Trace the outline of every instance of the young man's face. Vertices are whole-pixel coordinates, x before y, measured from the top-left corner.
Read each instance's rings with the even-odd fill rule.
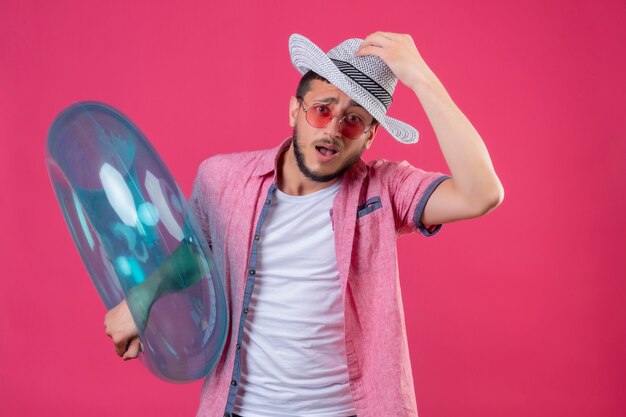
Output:
[[[301,104],[296,97],[291,97],[290,108],[290,123],[294,130],[293,146],[297,163],[300,170],[307,178],[319,182],[328,182],[338,177],[359,159],[364,149],[369,148],[374,138],[378,125],[371,126],[373,118],[368,112],[335,86],[321,80],[312,80],[308,91],[305,95]],[[339,123],[341,118],[349,114],[355,114],[364,121],[366,132],[355,139],[348,139],[341,134]],[[311,126],[307,121],[303,107],[309,109],[317,103],[323,104],[330,110],[334,117],[326,126],[319,128]]]

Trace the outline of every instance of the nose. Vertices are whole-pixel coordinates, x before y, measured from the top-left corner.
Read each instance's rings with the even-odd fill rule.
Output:
[[[324,128],[325,133],[330,137],[339,139],[342,136],[340,132],[341,122],[341,118],[337,115],[333,115],[333,116],[330,122]]]

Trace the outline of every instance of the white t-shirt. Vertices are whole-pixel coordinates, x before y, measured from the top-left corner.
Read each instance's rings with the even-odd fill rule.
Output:
[[[277,189],[261,233],[254,288],[244,327],[241,377],[234,412],[245,417],[347,417],[355,414],[348,382],[345,348],[344,315],[330,214],[334,198],[340,187],[339,181],[328,188],[303,196],[290,196]]]

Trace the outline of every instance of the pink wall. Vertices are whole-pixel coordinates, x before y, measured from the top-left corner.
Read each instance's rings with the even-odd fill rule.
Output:
[[[194,416],[200,384],[171,385],[156,379],[137,362],[124,363],[116,356],[102,326],[105,311],[74,246],[49,183],[44,162],[44,145],[49,125],[57,113],[72,102],[91,99],[113,104],[133,119],[153,142],[187,195],[200,160],[216,153],[272,147],[289,134],[286,104],[299,79],[288,58],[287,39],[295,31],[309,37],[326,50],[348,37],[362,37],[378,29],[412,34],[419,51],[484,138],[507,194],[502,205],[487,217],[445,225],[438,236],[428,239],[417,235],[399,240],[404,301],[420,417],[473,416],[626,416],[626,234],[623,159],[626,154],[626,53],[626,9],[624,1],[528,1],[522,2],[441,0],[432,2],[242,2],[104,2],[3,0],[0,4],[0,252],[3,266],[0,281],[0,416]],[[425,169],[449,172],[427,118],[415,96],[401,86],[389,113],[416,126],[422,135],[418,145],[403,146],[381,133],[366,158],[406,159]]]

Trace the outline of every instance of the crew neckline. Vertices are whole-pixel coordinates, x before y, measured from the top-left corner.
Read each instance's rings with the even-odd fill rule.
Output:
[[[329,196],[337,193],[341,185],[342,180],[340,179],[328,187],[322,189],[305,195],[299,196],[290,195],[283,192],[276,186],[275,193],[276,198],[282,201],[296,203],[302,203],[309,202],[313,200],[321,200]]]

